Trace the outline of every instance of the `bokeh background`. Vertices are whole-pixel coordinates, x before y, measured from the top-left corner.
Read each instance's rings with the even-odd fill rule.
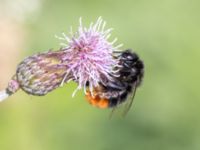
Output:
[[[21,90],[6,101],[0,103],[0,150],[7,150],[113,150],[161,150],[200,150],[200,99],[199,84],[200,73],[199,69],[200,59],[200,1],[196,0],[139,0],[76,0],[72,1],[68,0],[0,0],[0,89],[4,89],[7,83],[14,73],[17,65],[23,58],[32,54],[52,49],[56,50],[60,48],[58,39],[53,36],[64,32],[68,33],[71,25],[76,30],[79,17],[82,16],[84,24],[87,25],[101,16],[107,21],[107,27],[114,27],[113,38],[118,37],[120,43],[124,44],[124,49],[131,48],[138,53],[145,63],[145,76],[143,84],[138,90],[135,98],[134,105],[128,114],[125,118],[121,118],[119,114],[115,114],[111,120],[109,118],[110,110],[102,110],[92,107],[86,102],[82,91],[78,92],[75,98],[71,98],[72,93],[76,87],[76,83],[70,83],[62,88],[59,88],[43,97],[37,97],[28,95]]]

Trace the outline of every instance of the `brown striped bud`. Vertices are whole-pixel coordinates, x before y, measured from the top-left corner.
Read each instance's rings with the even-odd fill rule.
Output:
[[[44,95],[58,87],[63,83],[70,79],[70,73],[67,72],[67,64],[65,60],[64,59],[64,53],[66,53],[62,50],[61,50],[54,52],[50,51],[45,53],[38,54],[28,57],[18,65],[17,71],[16,74],[16,79],[19,84],[20,88],[24,90],[26,92],[33,95],[40,95],[38,96]]]

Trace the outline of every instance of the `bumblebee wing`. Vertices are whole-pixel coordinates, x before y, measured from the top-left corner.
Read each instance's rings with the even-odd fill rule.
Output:
[[[133,103],[133,102],[136,92],[137,87],[136,84],[133,86],[132,92],[129,96],[127,100],[124,105],[122,116],[125,117],[128,112],[130,109]]]
[[[135,83],[135,85],[133,87],[132,91],[129,95],[125,102],[121,104],[116,105],[113,109],[112,107],[112,111],[110,112],[109,119],[110,119],[112,118],[114,114],[118,114],[122,116],[123,117],[125,117],[128,112],[130,109],[133,103],[133,102],[136,92],[137,87]]]

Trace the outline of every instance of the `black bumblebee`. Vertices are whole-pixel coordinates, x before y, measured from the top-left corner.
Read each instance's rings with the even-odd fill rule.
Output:
[[[126,101],[127,101],[125,112],[126,114],[130,108],[132,104],[135,94],[137,87],[141,84],[143,76],[144,76],[144,66],[143,62],[139,59],[138,55],[130,50],[126,50],[123,52],[121,52],[117,54],[116,59],[118,59],[118,65],[113,68],[113,73],[109,74],[112,76],[113,80],[105,83],[100,83],[101,86],[95,89],[95,93],[93,95],[88,91],[86,95],[87,100],[93,105],[98,107],[101,108],[108,108],[106,107],[114,108],[120,104]],[[130,98],[127,97],[130,96]]]

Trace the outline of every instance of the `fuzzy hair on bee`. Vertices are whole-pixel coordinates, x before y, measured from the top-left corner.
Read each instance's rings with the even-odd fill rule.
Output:
[[[123,103],[126,102],[128,103],[125,109],[125,113],[127,113],[131,106],[135,95],[136,90],[141,83],[144,75],[144,65],[143,63],[138,56],[138,55],[130,50],[126,50],[122,52],[117,52],[117,56],[114,57],[118,60],[118,64],[113,68],[113,72],[110,73],[114,79],[100,84],[101,86],[95,89],[94,90],[94,95],[92,95],[89,91],[86,95],[87,100],[88,98],[89,103],[100,108],[114,108]],[[130,98],[127,97],[131,94]]]

